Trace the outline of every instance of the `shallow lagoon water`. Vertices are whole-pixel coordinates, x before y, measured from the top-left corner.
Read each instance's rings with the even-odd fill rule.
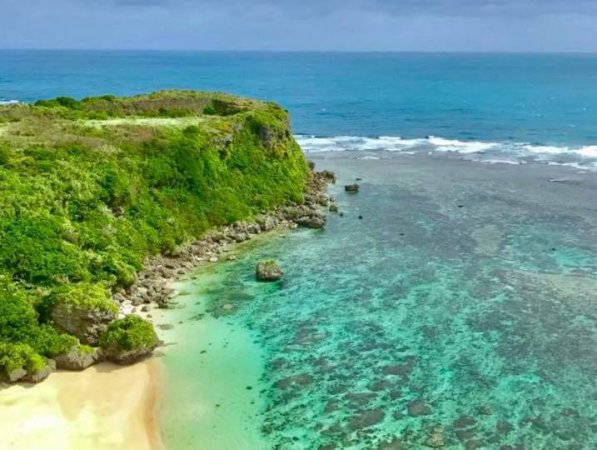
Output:
[[[477,449],[592,449],[597,447],[597,239],[596,175],[550,166],[485,165],[451,158],[398,155],[375,161],[354,160],[338,155],[317,155],[318,167],[335,169],[341,180],[332,189],[345,216],[330,215],[325,231],[302,230],[264,238],[246,245],[235,260],[203,267],[194,278],[180,283],[179,309],[162,313],[162,320],[175,324],[175,329],[161,332],[168,343],[163,356],[168,376],[162,416],[166,445],[171,449],[415,449],[420,448]],[[254,281],[255,262],[274,257],[287,272],[281,283],[265,284]],[[344,194],[340,186],[362,176],[360,194]]]

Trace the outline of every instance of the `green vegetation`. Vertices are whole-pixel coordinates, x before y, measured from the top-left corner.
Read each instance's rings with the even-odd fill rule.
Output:
[[[35,374],[44,369],[47,365],[46,361],[40,355],[35,352],[27,344],[16,344],[0,342],[0,370],[1,378],[10,379],[12,374],[16,371],[23,369],[31,374]]]
[[[51,320],[51,312],[58,306],[63,306],[68,310],[73,310],[76,308],[81,308],[89,310],[96,310],[116,314],[118,313],[117,305],[113,302],[109,293],[102,284],[84,283],[75,283],[58,286],[54,289],[40,303],[37,309],[41,314],[41,320],[46,322]]]
[[[137,316],[128,316],[124,318],[116,320],[109,325],[107,330],[102,335],[100,339],[100,346],[108,356],[119,360],[124,354],[141,349],[152,349],[156,347],[158,343],[158,339],[153,327],[149,322]]]
[[[26,290],[17,283],[12,282],[4,276],[0,276],[0,343],[17,344],[20,352],[27,350],[48,357],[53,357],[66,351],[77,342],[76,338],[66,334],[58,332],[55,328],[40,320],[36,305],[39,294],[35,292],[30,292]],[[4,365],[0,362],[0,368]]]
[[[0,107],[0,277],[0,343],[25,346],[35,354],[50,358],[73,347],[74,337],[56,331],[51,312],[58,305],[116,311],[109,292],[131,285],[148,255],[170,252],[213,227],[249,218],[261,211],[292,201],[301,201],[308,174],[308,168],[301,151],[291,136],[287,113],[276,105],[212,93],[166,91],[127,99],[107,96],[76,100],[65,97],[38,102],[34,105],[11,105]],[[6,356],[0,366],[7,367]]]

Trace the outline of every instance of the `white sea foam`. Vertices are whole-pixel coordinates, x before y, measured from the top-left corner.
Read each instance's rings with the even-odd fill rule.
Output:
[[[484,162],[494,164],[504,164],[515,165],[519,165],[522,163],[519,161],[510,160],[500,159],[488,159],[483,161]]]
[[[441,152],[460,154],[464,157],[483,162],[496,163],[521,164],[534,161],[544,163],[563,165],[593,170],[597,170],[597,145],[579,146],[562,146],[507,142],[466,141],[432,136],[416,139],[405,139],[398,136],[386,136],[374,137],[352,136],[321,137],[300,135],[295,137],[306,153],[345,151],[354,152],[364,152],[371,156],[377,152],[399,152],[403,154],[414,154],[419,153],[430,154]]]
[[[17,100],[0,100],[0,105],[7,105],[18,104],[21,103]]]
[[[593,158],[597,159],[597,145],[592,145],[594,146],[586,146],[581,148],[577,150],[577,154],[587,158]]]
[[[427,141],[436,147],[436,150],[441,151],[451,151],[464,154],[485,152],[486,151],[494,148],[499,144],[474,141],[465,141],[445,139],[438,137],[430,136]]]

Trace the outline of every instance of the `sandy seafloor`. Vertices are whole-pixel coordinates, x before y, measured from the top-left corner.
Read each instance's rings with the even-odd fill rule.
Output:
[[[343,217],[331,213],[325,231],[302,230],[265,236],[234,249],[236,260],[207,265],[175,285],[180,290],[177,309],[151,312],[160,328],[159,333],[166,344],[155,358],[163,368],[164,385],[159,417],[164,446],[169,449],[243,450],[424,449],[597,449],[597,174],[560,166],[475,163],[447,155],[375,154],[382,159],[357,159],[357,153],[309,154],[320,169],[333,169],[340,179],[330,190],[337,198]],[[23,429],[38,428],[29,434],[32,439],[63,439],[61,448],[85,448],[95,431],[110,430],[115,443],[122,436],[110,411],[125,400],[101,394],[110,391],[112,373],[57,374],[35,389],[12,388],[0,392],[1,436],[11,436],[14,449]],[[282,283],[265,284],[253,280],[256,261],[275,258],[286,272]],[[60,402],[76,386],[86,386],[88,375],[94,378],[93,393],[84,402],[66,407]],[[143,439],[142,427],[133,447],[114,445],[110,448],[148,448],[151,437]],[[360,178],[361,192],[351,195],[343,192],[342,186]],[[9,418],[30,428],[7,426]],[[126,405],[142,401],[130,393]],[[64,375],[69,383],[51,383]],[[58,433],[48,425],[51,420],[60,427]]]

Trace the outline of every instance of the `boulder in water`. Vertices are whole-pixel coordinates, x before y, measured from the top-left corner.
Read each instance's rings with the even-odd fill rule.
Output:
[[[262,281],[270,282],[279,280],[283,276],[283,272],[276,262],[272,260],[268,260],[270,261],[259,262],[256,267],[256,276],[257,280]]]

